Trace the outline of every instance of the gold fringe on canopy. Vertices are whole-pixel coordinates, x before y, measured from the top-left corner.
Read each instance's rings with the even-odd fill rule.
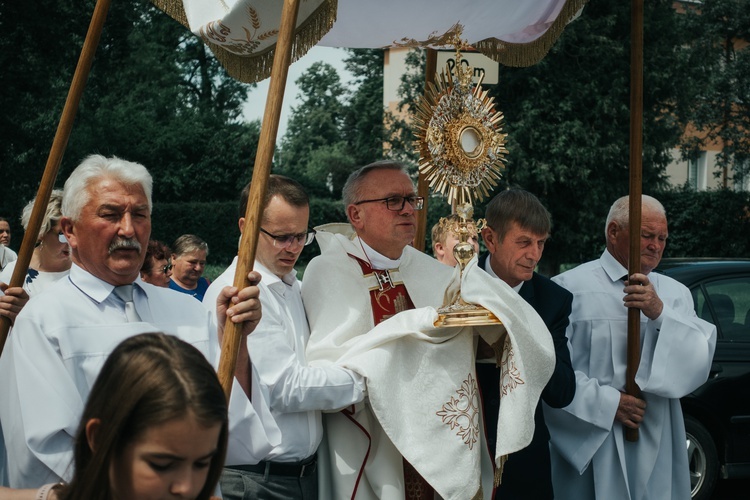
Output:
[[[217,59],[233,78],[246,83],[255,83],[270,76],[275,50],[275,44],[264,50],[248,55],[238,55],[214,43],[205,42]],[[326,0],[296,28],[290,61],[294,62],[306,54],[332,27],[336,19],[338,0]],[[153,4],[189,29],[190,27],[184,9],[182,0],[150,0]]]
[[[471,46],[490,58],[506,66],[517,67],[525,67],[534,65],[543,59],[557,40],[569,22],[574,19],[589,0],[567,0],[560,13],[547,31],[533,42],[521,44],[510,43],[494,38],[487,39],[471,44]]]

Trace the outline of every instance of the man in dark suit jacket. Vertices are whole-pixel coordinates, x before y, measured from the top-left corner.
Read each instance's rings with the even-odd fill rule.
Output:
[[[535,413],[535,429],[532,442],[528,447],[509,456],[504,468],[501,485],[496,489],[495,498],[504,500],[513,499],[536,500],[553,498],[548,441],[549,433],[544,421],[541,401],[555,408],[566,407],[575,395],[575,377],[565,334],[572,303],[572,294],[549,279],[534,272],[551,229],[550,214],[534,195],[522,190],[513,189],[504,191],[495,196],[488,205],[485,216],[488,225],[482,231],[482,237],[490,253],[480,256],[479,266],[490,274],[501,279],[516,290],[539,314],[550,331],[555,346],[556,362],[553,375],[543,391]],[[500,370],[494,362],[494,354],[488,351],[487,362],[482,362],[482,351],[490,346],[480,346],[477,358],[477,376],[482,396],[486,430],[491,454],[494,458],[499,402],[499,382]]]

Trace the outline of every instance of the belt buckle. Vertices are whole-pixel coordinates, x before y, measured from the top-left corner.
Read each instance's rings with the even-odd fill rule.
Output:
[[[299,477],[305,477],[305,473],[306,469],[310,464],[302,464],[300,472]]]

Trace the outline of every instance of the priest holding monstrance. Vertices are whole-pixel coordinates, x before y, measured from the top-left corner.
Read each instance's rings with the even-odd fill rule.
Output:
[[[317,228],[322,255],[312,260],[306,270],[302,290],[311,332],[307,353],[310,364],[341,363],[367,377],[369,401],[326,416],[327,445],[319,450],[318,463],[330,462],[334,498],[433,498],[432,489],[443,498],[475,498],[482,490],[487,498],[492,492],[494,474],[484,442],[479,398],[474,370],[474,329],[502,351],[498,361],[502,366],[500,421],[498,427],[498,458],[527,446],[533,434],[533,415],[540,393],[554,368],[554,351],[543,321],[510,287],[477,269],[473,260],[465,269],[460,292],[464,301],[479,303],[497,315],[504,325],[473,327],[433,327],[446,290],[455,271],[409,246],[416,231],[416,211],[422,208],[422,200],[416,196],[411,179],[398,163],[380,162],[363,167],[351,175],[343,190],[349,224],[333,224]]]
[[[422,209],[424,200],[416,194],[411,178],[399,163],[384,161],[364,166],[350,175],[341,193],[350,224],[330,224],[316,229],[322,254],[311,261],[304,275],[302,293],[311,333],[306,356],[311,364],[339,363],[361,374],[367,381],[368,398],[363,403],[326,415],[326,439],[318,452],[322,486],[328,483],[325,472],[329,471],[332,490],[325,498],[387,499],[492,498],[493,488],[502,478],[502,467],[508,455],[529,445],[534,431],[534,410],[555,365],[554,349],[546,326],[534,310],[508,285],[477,269],[472,247],[464,237],[454,250],[459,265],[453,270],[410,246],[417,230],[416,212]],[[463,226],[451,229],[460,236],[472,217],[471,200],[474,193],[486,194],[499,175],[499,164],[505,151],[505,136],[496,130],[501,117],[481,87],[472,85],[470,69],[458,65],[456,79],[433,87],[419,107],[420,169],[438,191],[443,190],[456,206]],[[496,457],[488,457],[474,363],[478,335],[493,347],[501,370]]]

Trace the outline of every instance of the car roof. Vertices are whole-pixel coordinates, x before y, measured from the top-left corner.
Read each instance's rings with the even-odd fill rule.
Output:
[[[661,261],[655,271],[672,277],[689,286],[694,282],[709,278],[715,278],[724,277],[727,275],[750,274],[750,259],[740,258],[666,258]]]

